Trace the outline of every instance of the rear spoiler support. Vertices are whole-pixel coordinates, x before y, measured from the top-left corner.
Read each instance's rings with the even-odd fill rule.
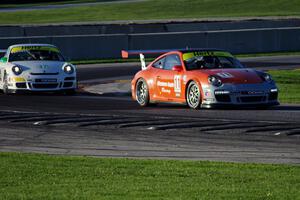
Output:
[[[145,70],[147,68],[145,60],[145,58],[144,54],[141,53],[139,54],[140,58],[141,66],[142,70]]]

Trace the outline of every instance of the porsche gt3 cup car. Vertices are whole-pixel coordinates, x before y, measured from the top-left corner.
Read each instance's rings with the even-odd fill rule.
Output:
[[[61,54],[57,47],[47,44],[21,44],[10,46],[0,61],[0,89],[2,89],[4,93],[14,93],[22,91],[62,91],[69,94],[74,93],[77,87],[76,72],[75,66],[67,62]]]
[[[130,51],[122,51],[122,57],[126,58],[130,55],[140,55],[142,63],[142,70],[135,75],[131,83],[132,97],[135,100],[142,106],[146,106],[152,103],[163,102],[167,102],[187,104],[190,107],[196,109],[202,107],[210,108],[215,106],[234,105],[270,106],[279,104],[278,99],[278,90],[274,81],[270,75],[264,72],[248,68],[244,68],[241,63],[228,52],[220,50],[208,49],[192,49],[186,50]],[[165,53],[146,66],[144,60],[144,54],[157,54],[159,53]]]

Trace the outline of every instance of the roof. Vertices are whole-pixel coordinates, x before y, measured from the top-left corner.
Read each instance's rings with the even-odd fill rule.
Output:
[[[226,51],[222,49],[212,48],[192,48],[190,49],[185,49],[179,50],[180,52],[185,53],[199,51],[197,52],[206,51]]]
[[[18,44],[12,45],[8,48],[11,48],[23,46],[46,46],[53,47],[57,48],[57,47],[51,44],[44,44],[35,43],[31,44]]]
[[[149,54],[162,54],[174,51],[179,51],[183,53],[193,52],[198,51],[196,52],[207,51],[225,51],[225,50],[214,48],[191,48],[187,49],[168,49],[150,50],[121,50],[122,58],[128,58],[129,55]]]

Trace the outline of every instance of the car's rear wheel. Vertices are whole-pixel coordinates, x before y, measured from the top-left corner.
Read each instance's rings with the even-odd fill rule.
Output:
[[[186,101],[189,107],[195,109],[199,109],[201,105],[201,93],[200,89],[198,85],[195,81],[191,81],[188,86],[186,94]]]
[[[144,79],[140,79],[137,81],[136,88],[136,99],[139,105],[142,106],[148,106],[149,104],[149,92],[148,87],[145,80]]]

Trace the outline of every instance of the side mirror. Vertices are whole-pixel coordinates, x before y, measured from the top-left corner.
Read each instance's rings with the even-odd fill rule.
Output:
[[[8,58],[6,57],[2,57],[0,60],[1,62],[6,63],[8,60]]]
[[[172,68],[173,71],[177,71],[178,72],[183,71],[183,67],[179,65],[177,65]]]

